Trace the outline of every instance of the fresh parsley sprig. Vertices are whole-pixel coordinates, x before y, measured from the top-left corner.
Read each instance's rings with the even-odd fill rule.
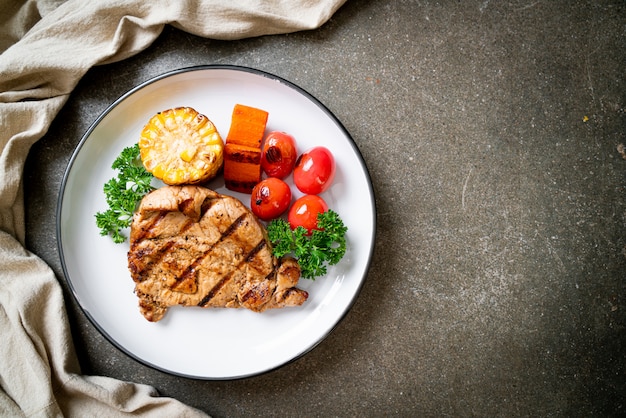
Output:
[[[101,235],[110,235],[115,243],[123,243],[126,239],[121,229],[129,227],[132,221],[133,213],[141,199],[148,193],[155,189],[151,184],[153,177],[144,167],[141,161],[139,146],[135,144],[122,150],[120,154],[114,161],[111,167],[119,172],[117,177],[111,179],[104,185],[103,189],[109,209],[103,212],[95,213],[96,223]]]
[[[322,213],[318,214],[318,224],[319,230],[313,230],[311,234],[307,236],[307,230],[301,226],[292,230],[288,222],[280,218],[271,221],[267,228],[269,238],[273,246],[273,253],[277,258],[291,253],[298,261],[301,268],[301,274],[302,278],[314,279],[327,273],[327,265],[335,265],[342,259],[346,251],[346,236],[347,228],[337,213],[331,210]]]

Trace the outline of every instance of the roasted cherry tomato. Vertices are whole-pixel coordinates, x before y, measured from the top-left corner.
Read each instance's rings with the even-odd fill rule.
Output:
[[[310,235],[313,229],[317,229],[317,217],[319,213],[323,213],[328,210],[328,206],[322,198],[316,195],[305,195],[296,200],[289,211],[288,216],[288,221],[292,229],[295,229],[299,226],[305,227]]]
[[[263,180],[254,187],[251,194],[251,208],[254,214],[261,219],[267,221],[277,218],[289,208],[292,196],[290,188],[285,182],[277,178],[270,177]]]
[[[304,193],[309,194],[318,194],[327,190],[330,186],[334,178],[336,169],[334,157],[326,147],[318,146],[305,151],[297,160],[294,170],[294,182],[298,189]]]
[[[274,177],[282,179],[288,176],[294,168],[297,157],[297,153],[295,139],[289,134],[282,132],[275,131],[268,134],[264,143],[261,156],[261,165],[264,172],[270,177]]]

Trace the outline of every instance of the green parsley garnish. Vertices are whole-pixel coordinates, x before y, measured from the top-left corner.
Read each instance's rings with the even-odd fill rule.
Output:
[[[96,223],[102,236],[110,235],[115,243],[123,243],[126,239],[121,230],[129,227],[132,221],[133,213],[141,199],[148,193],[155,189],[151,184],[153,177],[144,167],[141,161],[139,146],[137,144],[124,149],[110,167],[118,171],[118,176],[109,180],[103,188],[109,208],[105,211],[96,213]]]
[[[270,221],[267,228],[269,238],[273,246],[273,253],[277,258],[291,253],[297,259],[301,269],[302,278],[314,279],[327,273],[327,265],[335,265],[342,259],[346,251],[346,240],[345,236],[347,229],[337,213],[331,210],[322,213],[318,214],[318,226],[320,230],[313,230],[311,235],[307,235],[307,231],[302,225],[291,231],[290,224],[281,218]]]

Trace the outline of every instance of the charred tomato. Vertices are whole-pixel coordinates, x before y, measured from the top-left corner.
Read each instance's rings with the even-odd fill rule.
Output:
[[[289,208],[292,196],[290,188],[283,180],[273,177],[269,177],[258,183],[253,189],[251,195],[251,208],[254,214],[261,219],[267,221],[277,218]]]
[[[282,179],[288,176],[294,168],[297,157],[297,153],[295,139],[290,135],[284,132],[275,131],[268,134],[264,142],[261,157],[261,165],[264,172],[270,177],[274,177]]]

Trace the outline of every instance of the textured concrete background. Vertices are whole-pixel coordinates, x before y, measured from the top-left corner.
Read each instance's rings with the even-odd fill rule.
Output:
[[[626,256],[626,161],[617,148],[626,142],[626,5],[623,1],[391,1],[349,0],[323,28],[314,31],[229,42],[202,39],[168,27],[147,51],[122,62],[92,69],[82,80],[46,136],[33,149],[25,172],[28,246],[50,264],[67,290],[56,248],[54,216],[62,176],[75,145],[100,112],[130,87],[169,70],[200,64],[233,64],[253,67],[279,75],[303,87],[329,107],[350,131],[370,170],[378,209],[377,240],[371,270],[355,306],[334,332],[308,355],[269,374],[238,381],[208,382],[174,377],[143,366],[117,350],[87,321],[69,292],[66,299],[83,371],[149,384],[161,391],[218,417],[262,416],[602,416],[626,413]]]

